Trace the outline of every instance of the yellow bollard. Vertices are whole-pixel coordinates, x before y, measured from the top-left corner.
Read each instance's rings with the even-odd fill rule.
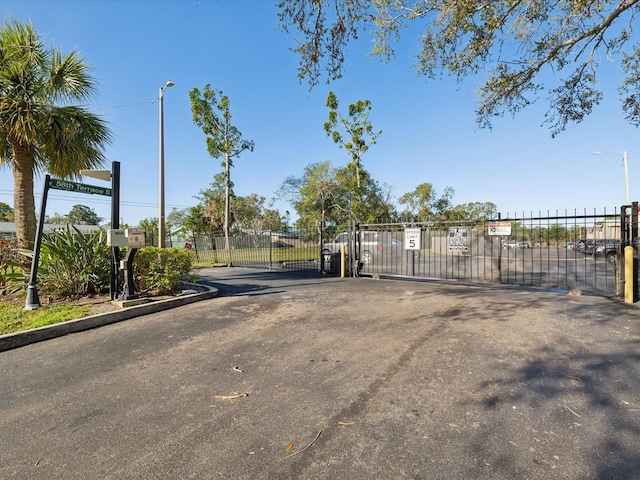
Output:
[[[341,245],[341,278],[345,278],[346,264],[346,259],[345,244]]]
[[[634,300],[635,283],[636,281],[635,276],[636,272],[634,270],[634,248],[631,246],[626,246],[624,249],[625,275],[625,303],[634,303],[635,299]]]

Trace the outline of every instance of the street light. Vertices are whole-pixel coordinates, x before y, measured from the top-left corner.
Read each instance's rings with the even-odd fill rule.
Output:
[[[165,248],[165,200],[164,177],[164,125],[163,102],[163,94],[165,89],[173,86],[175,84],[169,80],[164,86],[159,88],[159,207],[158,230],[158,248]]]
[[[629,183],[628,170],[628,163],[627,150],[622,153],[623,158],[623,162],[625,178],[625,201],[626,199],[625,205],[630,205]],[[615,151],[607,152],[595,151],[592,155],[598,155],[608,153],[612,153],[619,154],[621,153]]]

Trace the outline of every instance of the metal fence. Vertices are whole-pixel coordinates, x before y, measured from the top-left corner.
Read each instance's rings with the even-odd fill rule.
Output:
[[[621,216],[618,211],[605,211],[589,213],[521,215],[484,221],[461,222],[457,221],[362,224],[353,225],[348,235],[354,239],[347,251],[347,264],[351,275],[379,275],[413,277],[482,283],[519,285],[615,294],[620,292],[619,248],[614,248],[614,254],[602,247],[621,239]],[[406,244],[407,228],[419,233],[419,249],[409,250]],[[510,231],[506,236],[494,225],[509,225]]]
[[[320,261],[318,235],[304,231],[272,232],[268,231],[257,234],[247,233],[235,233],[229,237],[229,249],[227,249],[224,235],[220,232],[212,235],[193,235],[181,242],[183,247],[190,249],[196,253],[198,263],[221,264],[280,271],[303,270],[310,270],[320,272]]]
[[[199,263],[231,265],[280,271],[303,270],[337,274],[344,268],[346,275],[395,276],[403,277],[554,288],[619,295],[624,289],[624,274],[620,260],[620,247],[630,243],[637,247],[638,204],[617,210],[610,210],[518,215],[483,221],[456,221],[359,224],[351,222],[345,230],[321,235],[315,227],[298,231],[248,233],[242,232],[230,235],[228,250],[222,232],[209,235],[194,235],[166,241],[168,246],[193,249]],[[417,235],[411,240],[419,245],[416,249],[407,245],[407,231]],[[344,267],[340,252],[345,251]]]

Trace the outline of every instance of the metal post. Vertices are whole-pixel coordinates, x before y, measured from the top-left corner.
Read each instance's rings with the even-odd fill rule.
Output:
[[[631,210],[632,208],[631,217],[631,231],[630,244],[633,248],[632,257],[632,292],[631,294],[632,302],[637,302],[639,298],[638,271],[639,265],[637,240],[638,238],[638,209],[639,205],[637,201],[632,203]]]
[[[111,180],[112,184],[111,207],[111,229],[119,229],[119,221],[120,217],[119,213],[120,195],[120,162],[114,161],[112,164]],[[112,256],[111,263],[110,296],[110,300],[116,300],[119,289],[119,272],[120,252],[118,247],[112,247],[111,252]]]
[[[165,237],[165,192],[164,169],[164,124],[163,101],[163,94],[165,89],[174,85],[172,81],[167,81],[164,87],[160,87],[159,92],[159,207],[158,230],[158,248],[164,248],[166,244]]]
[[[623,160],[625,179],[625,183],[626,205],[630,205],[629,181],[628,170],[628,162],[627,151],[623,151]]]
[[[27,288],[25,304],[24,310],[28,311],[37,309],[41,306],[37,290],[37,274],[42,235],[43,231],[46,208],[50,179],[50,175],[46,174],[44,180],[43,193],[41,202],[40,215],[38,221],[33,255],[29,281]]]

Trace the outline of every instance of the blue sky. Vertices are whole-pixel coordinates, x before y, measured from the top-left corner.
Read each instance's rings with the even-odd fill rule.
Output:
[[[113,143],[105,150],[108,161],[121,161],[121,219],[133,227],[143,218],[158,217],[158,91],[169,79],[176,84],[164,93],[166,211],[194,206],[198,192],[210,185],[221,164],[207,154],[204,134],[192,121],[188,92],[209,83],[230,97],[233,122],[248,140],[255,140],[255,149],[235,160],[232,176],[238,196],[256,193],[270,200],[286,177],[301,175],[306,164],[327,160],[340,167],[348,162],[348,155],[326,136],[322,126],[328,115],[325,103],[328,90],[334,90],[343,107],[359,99],[371,99],[373,109],[370,118],[374,128],[384,131],[362,162],[378,182],[389,185],[395,199],[429,181],[439,193],[449,186],[455,188],[454,203],[494,202],[504,217],[508,214],[613,210],[625,201],[622,151],[628,151],[631,200],[639,199],[640,141],[637,128],[625,122],[617,92],[621,74],[619,58],[601,60],[600,82],[606,99],[588,119],[553,138],[542,123],[548,106],[544,98],[514,118],[495,119],[493,131],[478,129],[473,111],[480,78],[470,78],[461,85],[446,77],[430,81],[417,77],[412,56],[418,52],[417,30],[407,31],[398,45],[397,58],[387,65],[367,55],[370,45],[366,32],[349,50],[345,77],[328,85],[322,83],[311,90],[297,79],[298,57],[289,50],[295,46],[295,36],[278,30],[276,0],[84,1],[2,1],[0,11],[3,19],[30,20],[47,43],[68,52],[76,48],[91,67],[100,88],[88,108],[105,118],[113,133]],[[107,221],[110,213],[109,198],[56,191],[51,191],[47,214],[67,214],[74,204],[86,204]],[[13,204],[13,181],[10,169],[0,169],[0,201]],[[296,214],[284,199],[276,199],[275,208]],[[36,180],[36,204],[39,209],[42,183]],[[106,185],[99,180],[84,178],[84,183]],[[596,150],[616,153],[594,156]]]

